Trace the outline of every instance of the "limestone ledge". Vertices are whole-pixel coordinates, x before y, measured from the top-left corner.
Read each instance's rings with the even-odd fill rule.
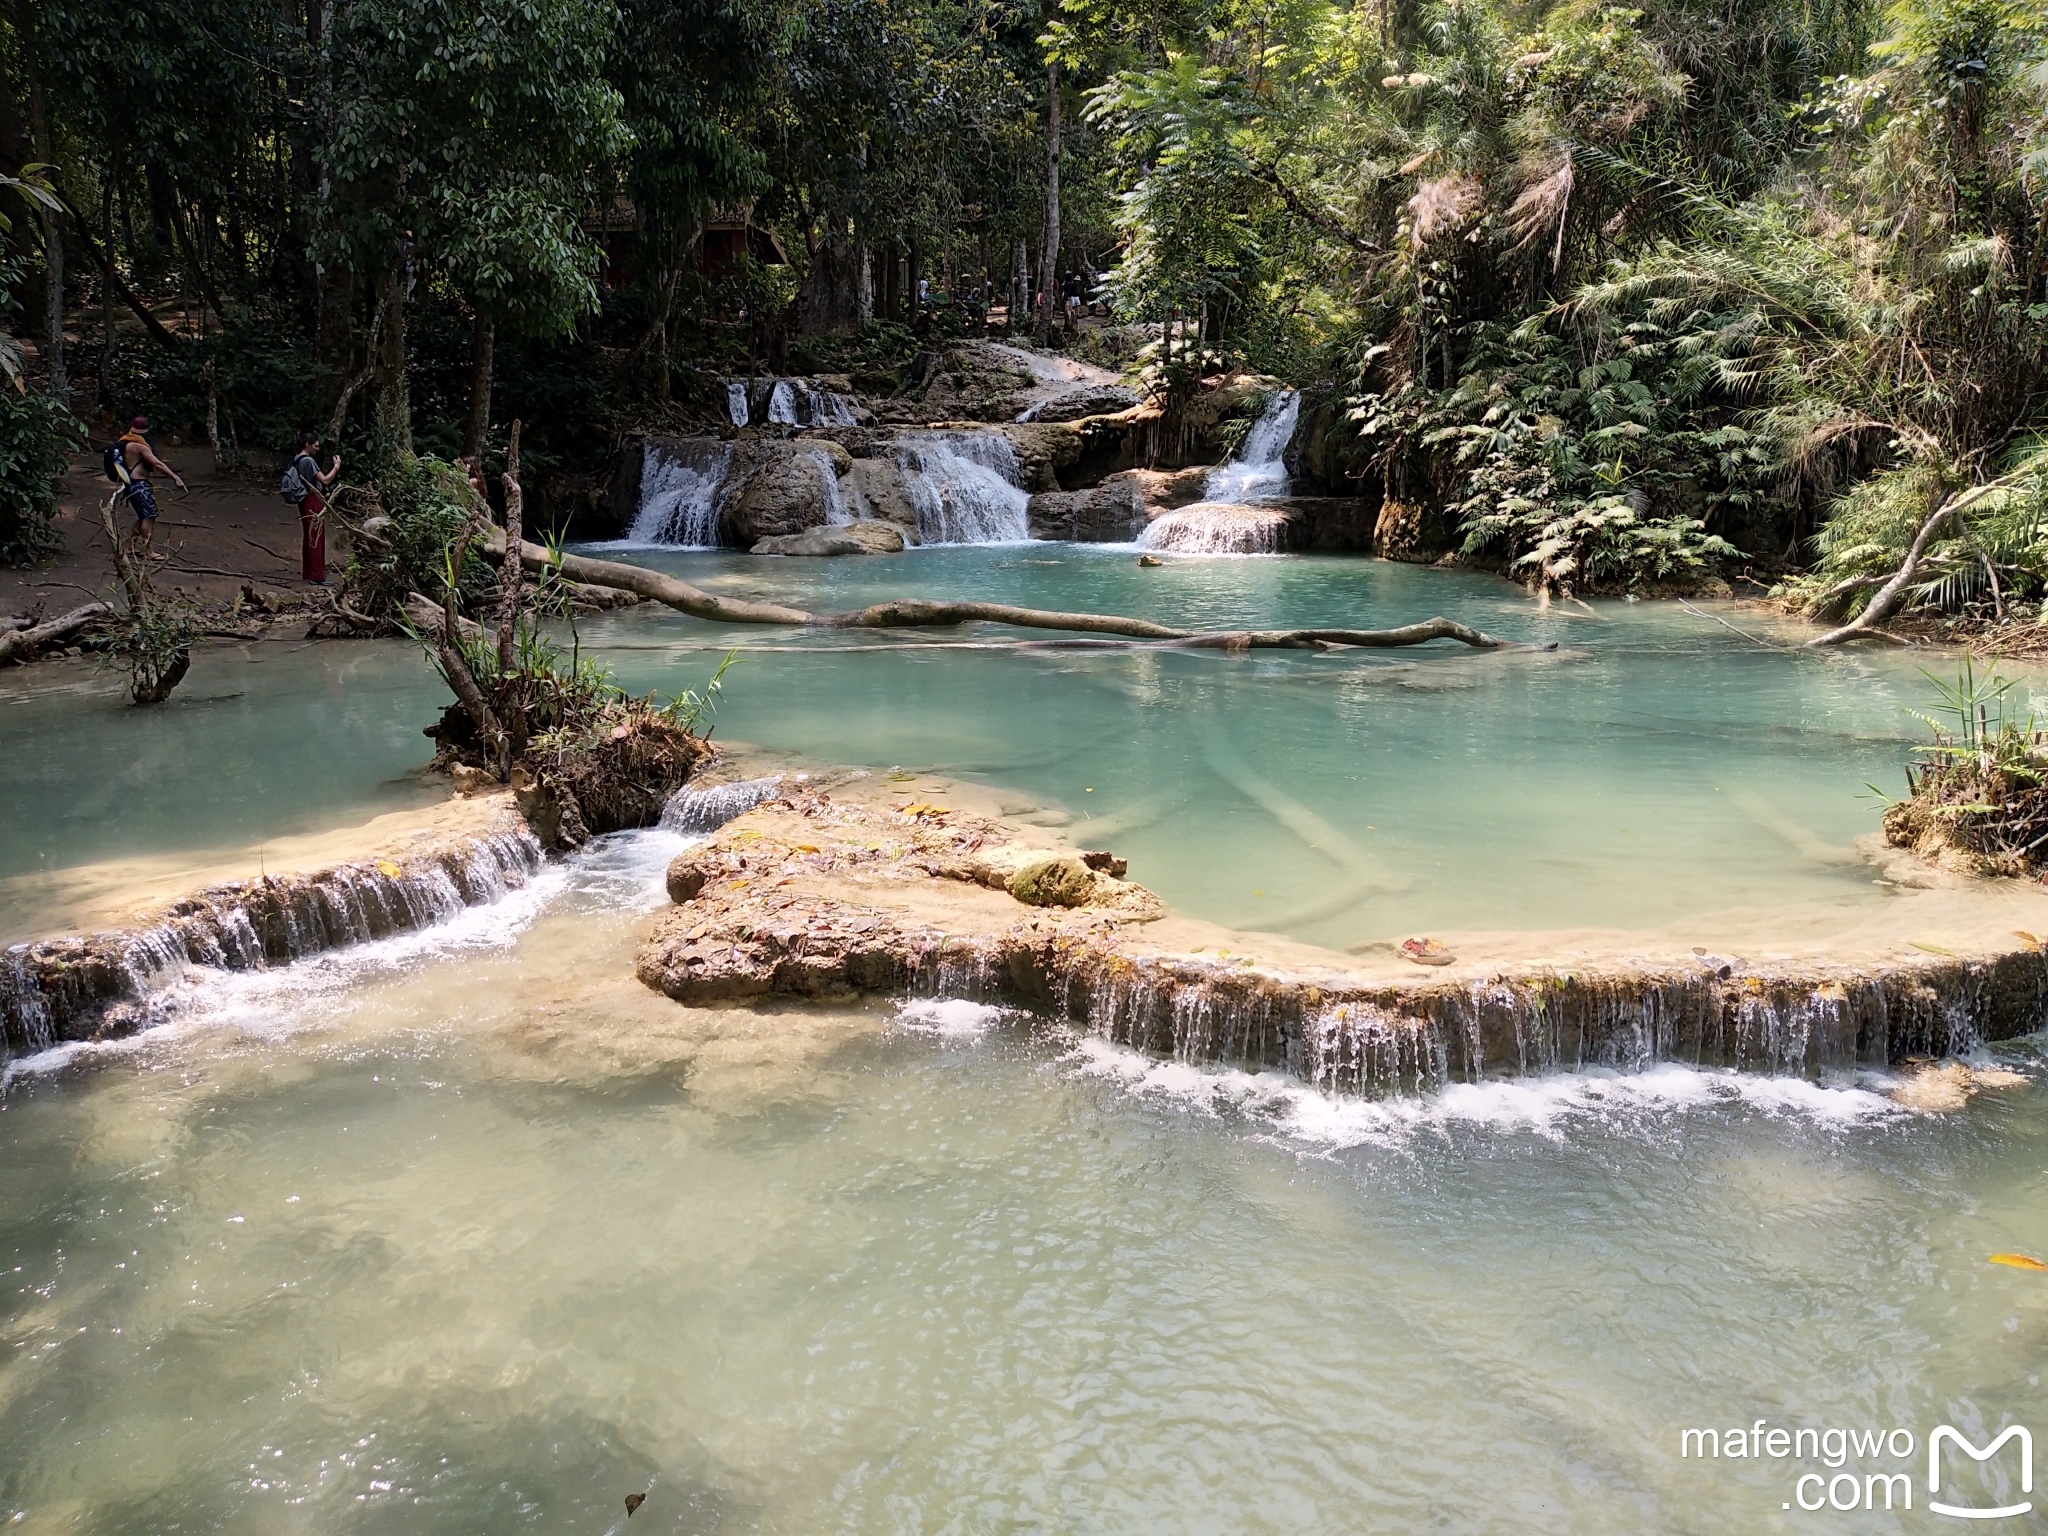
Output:
[[[158,894],[99,907],[116,926],[36,940],[0,950],[0,1046],[15,1053],[42,1050],[60,1042],[117,1037],[158,1021],[165,985],[193,965],[242,970],[284,964],[321,951],[420,929],[454,916],[462,908],[495,900],[540,869],[543,852],[507,792],[499,791],[378,818],[364,827],[276,844],[253,877],[212,879],[179,895]],[[91,869],[73,873],[74,882],[90,888],[98,884]],[[138,875],[135,865],[117,865],[116,873]],[[58,875],[37,877],[46,885],[65,879]]]
[[[658,921],[636,961],[642,982],[688,1005],[777,996],[823,1000],[861,991],[909,991],[1012,1002],[1069,1019],[1114,1042],[1180,1059],[1286,1070],[1344,1092],[1419,1091],[1453,1081],[1592,1067],[1634,1069],[1662,1060],[1822,1077],[1967,1052],[1979,1044],[2035,1031],[2048,1019],[2048,960],[2035,936],[1993,926],[2012,922],[2012,908],[1980,905],[1976,892],[1917,893],[1935,905],[1890,919],[1968,917],[1974,932],[1943,931],[1947,944],[1901,944],[1890,930],[1832,941],[1822,932],[1757,960],[1676,943],[1671,935],[1460,935],[1461,958],[1445,968],[1412,964],[1392,942],[1343,954],[1176,917],[1106,856],[1043,846],[1035,830],[932,800],[943,793],[924,780],[912,791],[850,783],[804,790],[749,811],[673,862],[668,880],[675,907]],[[1773,919],[1789,935],[1798,921]]]

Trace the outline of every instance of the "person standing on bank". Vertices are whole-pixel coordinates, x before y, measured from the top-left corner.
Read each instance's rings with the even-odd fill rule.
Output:
[[[155,454],[146,438],[150,423],[145,415],[132,418],[130,430],[121,437],[122,462],[129,480],[122,494],[128,501],[136,522],[131,544],[139,558],[167,561],[168,555],[155,552],[152,546],[158,510],[149,476],[151,470],[166,475],[183,491],[187,488],[181,477]]]
[[[338,476],[342,461],[337,451],[324,474],[319,470],[315,456],[319,445],[318,433],[308,429],[302,432],[292,468],[302,494],[296,498],[302,529],[302,578],[307,584],[327,585],[324,520],[325,504],[324,496]]]

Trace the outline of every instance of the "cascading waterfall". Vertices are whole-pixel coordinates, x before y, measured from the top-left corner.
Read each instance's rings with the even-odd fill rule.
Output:
[[[516,830],[461,840],[401,865],[388,862],[344,864],[311,876],[268,877],[202,892],[147,929],[17,945],[0,954],[0,1040],[11,1054],[31,1054],[65,1040],[126,1033],[159,1021],[166,1013],[165,991],[193,966],[242,972],[286,965],[314,954],[433,927],[524,885],[543,865],[543,850],[523,825]]]
[[[790,382],[786,380],[776,380],[771,387],[767,404],[766,421],[771,424],[795,426],[799,424],[795,406],[795,395]]]
[[[744,427],[749,424],[750,414],[746,384],[737,380],[725,381],[728,417],[734,427]]]
[[[633,542],[690,548],[716,547],[718,543],[718,497],[734,455],[731,444],[708,442],[694,444],[689,458],[669,458],[668,451],[649,444],[644,447],[640,507],[628,536]]]
[[[827,515],[825,523],[829,526],[843,526],[856,521],[856,508],[848,503],[847,488],[842,483],[831,455],[823,447],[805,447],[803,456],[812,463],[820,482]],[[854,496],[857,502],[859,497],[858,489],[854,487]]]
[[[922,959],[914,985],[920,994],[1043,1007],[1109,1044],[1192,1065],[1255,1070],[1283,1069],[1332,1096],[1377,1098],[1426,1096],[1456,1084],[1592,1071],[1634,1073],[1669,1064],[1840,1084],[1913,1056],[1967,1056],[1987,1042],[2033,1031],[2048,970],[2040,955],[2018,952],[1988,962],[1951,962],[1828,975],[1726,972],[1707,965],[1638,972],[1549,973],[1411,988],[1380,985],[1332,997],[1328,973],[1302,977],[1182,956],[1137,956],[1115,945],[1027,942],[1014,937],[947,942]]]
[[[1198,503],[1160,515],[1147,526],[1137,542],[1145,549],[1184,554],[1217,555],[1268,555],[1281,553],[1289,520],[1279,511],[1250,506]]]
[[[798,407],[801,420],[808,425],[857,425],[858,418],[845,398],[833,391],[818,389],[798,381],[799,396]]]
[[[917,516],[919,540],[924,544],[982,544],[1023,542],[1029,539],[1027,510],[1030,496],[1021,486],[1022,468],[1013,444],[998,432],[924,434],[892,444],[891,452]]]
[[[1239,455],[1212,473],[1205,488],[1205,499],[1211,502],[1240,504],[1284,497],[1291,487],[1283,456],[1299,420],[1300,396],[1295,390],[1274,391],[1242,445]]]
[[[664,830],[683,835],[698,836],[712,832],[754,807],[781,794],[783,779],[778,775],[703,787],[685,787],[672,796],[664,808],[659,825]]]

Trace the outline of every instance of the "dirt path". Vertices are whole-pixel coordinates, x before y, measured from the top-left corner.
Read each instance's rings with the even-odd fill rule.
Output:
[[[159,587],[205,600],[230,598],[246,583],[274,594],[304,592],[299,565],[300,532],[296,510],[277,495],[274,471],[213,471],[211,449],[157,442],[157,452],[186,478],[190,490],[183,495],[169,482],[158,486],[159,520],[154,547],[172,557],[157,568]],[[65,546],[55,558],[36,567],[0,567],[0,613],[60,612],[94,596],[112,597],[116,584],[97,509],[111,488],[101,475],[97,438],[93,447],[76,459],[63,487],[57,526]],[[335,548],[330,540],[330,577],[338,574]],[[118,523],[124,535],[133,525],[124,515]]]

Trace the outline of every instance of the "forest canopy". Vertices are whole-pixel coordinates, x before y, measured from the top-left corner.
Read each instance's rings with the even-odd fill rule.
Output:
[[[1332,487],[1378,499],[1383,537],[1456,548],[1534,585],[1581,591],[1745,566],[1833,622],[1903,607],[2037,619],[2047,592],[2048,26],[2039,7],[2003,1],[1674,0],[1652,5],[1186,0],[1017,6],[948,0],[202,0],[41,0],[0,17],[0,151],[9,324],[33,355],[0,421],[0,558],[32,557],[47,521],[49,468],[79,439],[71,417],[150,411],[268,464],[306,422],[376,457],[502,451],[505,426],[525,417],[529,472],[598,465],[624,431],[689,413],[727,372],[832,367],[894,389],[933,339],[1006,329],[1057,344],[1056,294],[1075,283],[1116,321],[1101,357],[1169,401],[1233,371],[1302,389]]]

